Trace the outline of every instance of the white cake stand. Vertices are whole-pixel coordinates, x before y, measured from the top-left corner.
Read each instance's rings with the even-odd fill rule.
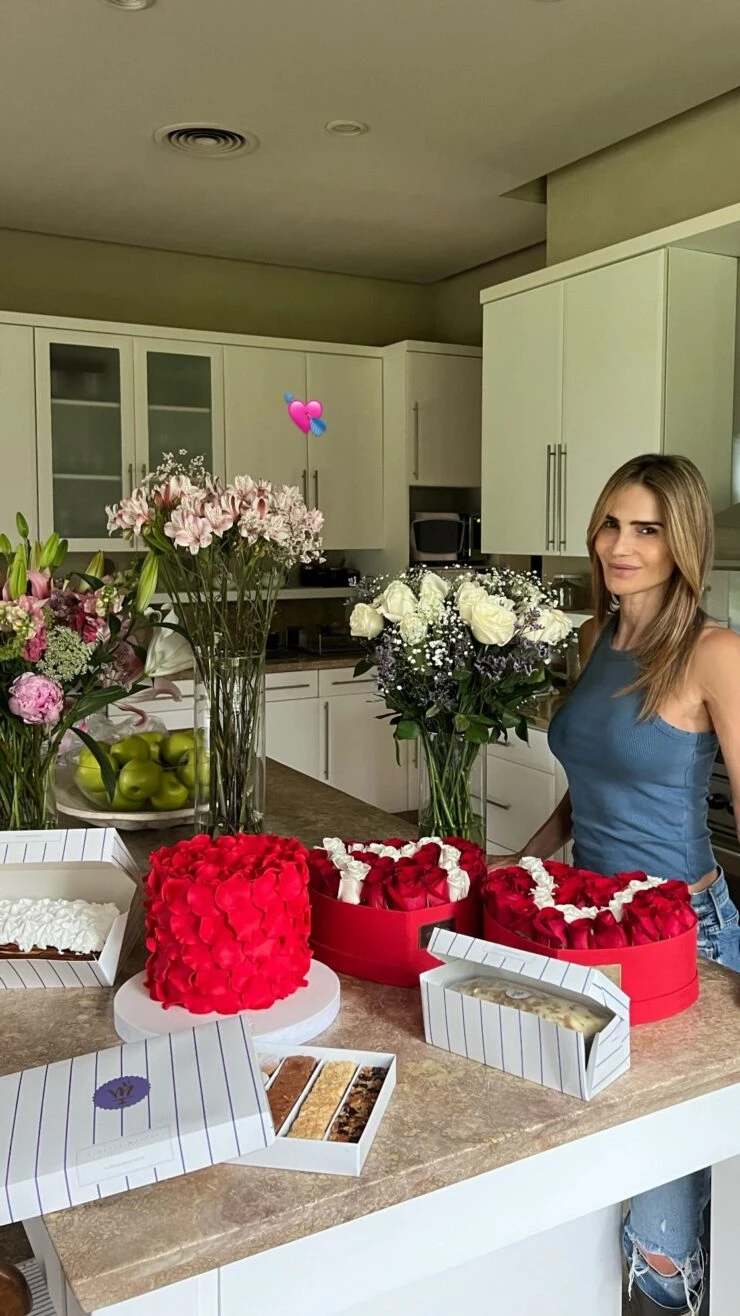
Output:
[[[337,1016],[340,1004],[340,986],[338,977],[331,969],[313,959],[308,974],[308,985],[268,1009],[242,1011],[241,1016],[249,1025],[254,1037],[263,1043],[299,1045],[312,1040],[325,1030]],[[144,986],[143,971],[124,983],[114,997],[114,1026],[123,1042],[132,1042],[182,1030],[231,1017],[215,1013],[205,1015],[193,1014],[177,1005],[166,1009],[158,1002],[151,999]]]

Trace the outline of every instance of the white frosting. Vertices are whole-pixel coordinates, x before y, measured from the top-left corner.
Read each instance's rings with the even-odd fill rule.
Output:
[[[630,903],[637,892],[654,888],[663,884],[663,878],[646,876],[643,880],[633,879],[626,888],[616,893],[612,899],[604,906],[579,907],[572,904],[558,904],[555,899],[554,892],[558,880],[550,874],[541,860],[533,857],[523,857],[518,865],[523,868],[534,878],[535,886],[532,895],[533,902],[539,909],[553,908],[562,913],[566,922],[570,923],[582,918],[595,919],[599,914],[609,909],[618,924],[622,921],[624,905]]]
[[[23,953],[37,948],[69,951],[79,954],[93,954],[102,950],[112,926],[120,911],[113,903],[91,903],[81,900],[72,900],[24,897],[13,899],[0,899],[0,944],[15,943]]]
[[[431,843],[438,845],[440,849],[438,864],[447,874],[447,886],[450,903],[466,898],[470,889],[469,875],[460,865],[461,851],[435,837],[426,837],[414,842],[410,842],[399,848],[380,843],[354,843],[347,846],[340,838],[324,838],[323,847],[340,875],[338,898],[348,903],[359,904],[365,877],[370,870],[370,865],[352,857],[352,852],[364,852],[390,858],[395,862],[402,858],[413,858],[421,848]]]

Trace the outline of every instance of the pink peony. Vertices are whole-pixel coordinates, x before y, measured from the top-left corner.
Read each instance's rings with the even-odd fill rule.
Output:
[[[45,629],[29,638],[23,650],[23,658],[27,661],[33,663],[37,662],[41,658],[47,647],[47,641]]]
[[[57,724],[63,712],[64,694],[61,686],[55,681],[45,676],[31,673],[25,673],[14,680],[10,688],[9,708],[12,714],[19,717],[27,724],[42,724],[52,726]]]

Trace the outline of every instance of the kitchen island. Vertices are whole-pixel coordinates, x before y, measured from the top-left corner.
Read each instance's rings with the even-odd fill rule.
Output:
[[[740,1199],[740,980],[726,970],[704,963],[700,1001],[682,1016],[632,1032],[632,1070],[589,1105],[425,1045],[418,992],[343,979],[341,1012],[321,1043],[393,1052],[398,1056],[398,1084],[360,1179],[222,1165],[29,1222],[34,1249],[43,1252],[59,1316],[79,1316],[79,1310],[121,1316],[235,1316],[265,1307],[281,1316],[397,1316],[433,1316],[471,1309],[510,1316],[619,1316],[622,1268],[617,1235],[623,1198],[706,1164],[714,1164],[713,1316],[736,1316],[735,1223]],[[108,990],[3,992],[1,1073],[116,1044]],[[269,825],[312,843],[329,834],[363,838],[411,834],[407,825],[289,770],[271,765],[268,780]],[[135,837],[137,857],[167,837]]]

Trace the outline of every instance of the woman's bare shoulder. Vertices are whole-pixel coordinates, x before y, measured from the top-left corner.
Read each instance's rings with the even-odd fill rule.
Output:
[[[726,683],[729,679],[732,683],[740,683],[740,635],[710,620],[703,628],[695,651],[694,670],[702,684],[708,687]]]

